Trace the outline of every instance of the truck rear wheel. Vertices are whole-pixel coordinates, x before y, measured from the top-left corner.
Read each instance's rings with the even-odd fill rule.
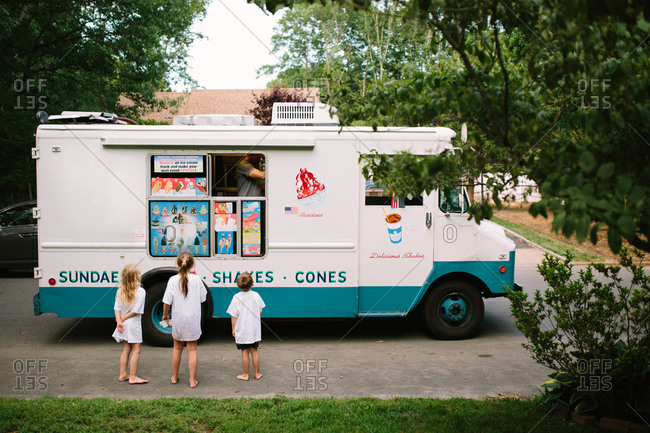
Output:
[[[484,305],[480,292],[471,284],[461,280],[451,280],[442,283],[433,288],[424,301],[423,310],[424,320],[428,329],[436,338],[449,340],[470,338],[475,335],[484,316]]]
[[[151,345],[160,346],[172,346],[173,342],[171,334],[171,327],[164,328],[159,324],[162,319],[163,305],[162,301],[167,283],[166,281],[159,281],[150,286],[146,291],[145,307],[142,322],[143,336],[145,341]]]
[[[171,327],[163,327],[159,324],[162,320],[163,306],[162,299],[166,290],[167,280],[163,280],[155,283],[146,289],[145,309],[142,319],[143,338],[149,344],[156,346],[164,346],[171,347],[173,343]],[[211,299],[209,289],[207,297],[205,302],[201,304],[201,327],[203,329],[207,319],[210,315],[211,311]],[[170,318],[173,314],[173,307],[170,307]]]

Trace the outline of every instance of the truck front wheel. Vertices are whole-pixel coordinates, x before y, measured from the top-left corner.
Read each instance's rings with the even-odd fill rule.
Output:
[[[163,327],[159,324],[162,320],[163,305],[162,301],[167,285],[167,281],[159,281],[150,286],[146,292],[145,307],[142,319],[142,327],[144,340],[151,345],[160,346],[172,346],[173,342],[171,334],[171,327]]]
[[[425,299],[423,307],[424,320],[428,329],[436,338],[449,340],[470,338],[475,335],[484,316],[484,305],[480,292],[470,284],[461,280],[450,280],[435,286]]]

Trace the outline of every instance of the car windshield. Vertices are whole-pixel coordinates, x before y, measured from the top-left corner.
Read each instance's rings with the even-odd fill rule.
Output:
[[[32,209],[33,205],[29,204],[21,206],[15,208],[9,209],[4,212],[0,214],[0,226],[4,227],[8,227],[22,225],[32,224],[33,220]]]

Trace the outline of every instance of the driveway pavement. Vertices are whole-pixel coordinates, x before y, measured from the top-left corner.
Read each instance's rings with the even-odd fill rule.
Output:
[[[347,397],[370,396],[385,398],[397,396],[450,398],[455,397],[480,398],[501,395],[536,395],[539,384],[546,380],[549,370],[535,363],[521,345],[525,340],[514,326],[507,299],[490,299],[485,301],[485,316],[479,336],[465,341],[441,341],[430,338],[417,318],[404,318],[349,320],[266,320],[260,349],[263,379],[246,382],[235,379],[241,369],[240,354],[231,338],[229,320],[210,320],[199,343],[199,386],[194,390],[188,388],[187,357],[182,358],[180,384],[170,384],[171,349],[143,346],[138,375],[151,381],[145,385],[131,385],[117,380],[121,345],[110,338],[115,325],[113,319],[61,319],[52,314],[33,316],[31,301],[38,284],[28,276],[13,275],[0,279],[0,337],[4,345],[0,357],[0,397],[32,398],[47,395],[73,397],[148,398],[189,396],[222,398],[233,397],[292,396],[299,397]],[[542,252],[525,244],[518,243],[516,278],[529,292],[540,287],[541,280],[535,269],[542,257]]]

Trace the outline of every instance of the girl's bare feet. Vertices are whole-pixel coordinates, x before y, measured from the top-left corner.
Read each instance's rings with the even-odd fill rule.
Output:
[[[198,380],[195,380],[194,383],[190,383],[190,388],[192,389],[196,388],[198,384]]]
[[[247,381],[249,380],[249,378],[248,374],[242,374],[238,376],[237,375],[237,379]]]
[[[125,375],[127,376],[119,376],[118,379],[121,383],[122,382],[129,380],[129,375]]]
[[[177,384],[179,379],[178,377],[174,378],[172,375],[171,380],[171,384],[175,385],[176,384]]]
[[[144,384],[148,383],[148,380],[143,379],[136,376],[137,377],[131,378],[129,380],[129,384]]]
[[[255,373],[255,379],[257,380],[261,379],[263,375],[261,374],[263,373]]]

